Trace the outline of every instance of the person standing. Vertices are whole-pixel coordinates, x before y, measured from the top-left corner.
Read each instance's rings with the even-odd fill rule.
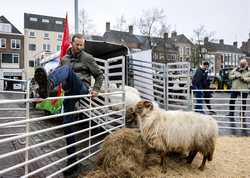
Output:
[[[38,68],[35,70],[34,79],[39,84],[38,93],[41,98],[48,98],[50,91],[61,83],[64,83],[63,88],[65,92],[65,96],[77,95],[88,94],[89,92],[91,81],[91,76],[95,77],[95,82],[93,87],[90,93],[92,97],[96,97],[101,88],[102,84],[104,78],[103,73],[100,68],[97,64],[92,56],[84,51],[85,40],[82,34],[75,34],[72,38],[71,45],[73,46],[68,49],[66,54],[61,62],[61,65],[58,67],[51,73],[47,76],[46,71],[42,68]],[[75,110],[75,105],[78,99],[65,99],[63,103],[64,108],[64,112],[71,112]],[[74,122],[74,115],[66,115],[63,119],[63,123],[66,124]],[[76,137],[74,134],[73,136],[67,137],[66,140],[67,146],[76,142]],[[64,134],[66,135],[70,134],[74,132],[73,126],[64,127]],[[73,163],[77,161],[77,157],[72,155],[67,161],[67,165],[71,165]],[[75,146],[70,146],[72,147],[67,148],[67,154],[69,155],[74,154],[76,150]],[[65,172],[66,174],[70,174],[78,169],[78,166],[75,166]]]
[[[205,71],[208,69],[209,65],[209,63],[205,61],[206,62],[203,62],[201,66],[198,68],[197,69],[193,77],[192,78],[192,89],[197,90],[199,91],[194,91],[194,94],[196,98],[195,111],[197,112],[204,113],[202,105],[204,96],[204,91],[201,91],[205,89],[206,75]]]
[[[239,66],[233,69],[229,74],[229,78],[232,82],[232,87],[233,91],[231,93],[229,105],[229,111],[230,111],[228,115],[230,119],[231,122],[235,121],[234,116],[235,105],[235,101],[238,96],[241,96],[242,98],[242,113],[240,113],[240,116],[242,116],[242,121],[245,122],[246,118],[245,119],[246,103],[246,99],[248,95],[248,85],[250,82],[250,72],[248,68],[248,64],[247,60],[243,58],[243,59],[240,60],[240,62]],[[246,90],[244,91],[238,91],[240,90]],[[245,123],[243,126],[246,127]]]

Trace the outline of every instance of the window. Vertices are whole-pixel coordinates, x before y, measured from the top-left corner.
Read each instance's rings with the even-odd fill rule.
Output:
[[[30,31],[29,33],[29,37],[36,37],[36,35],[34,31]]]
[[[35,51],[36,49],[36,44],[29,44],[29,50],[31,51]]]
[[[38,20],[38,19],[34,17],[30,17],[30,21],[32,21],[37,22]]]
[[[19,54],[15,53],[2,53],[2,63],[18,63],[19,61]]]
[[[186,55],[190,55],[191,54],[190,49],[189,47],[186,47]]]
[[[50,44],[43,44],[43,50],[47,52],[50,52],[51,48],[50,50]]]
[[[11,48],[14,49],[20,49],[21,45],[21,40],[17,39],[11,39]]]
[[[61,47],[61,45],[57,45],[57,51],[60,51]]]
[[[60,33],[57,34],[57,38],[60,42],[62,39],[62,34]]]
[[[34,67],[34,61],[33,60],[29,60],[29,67]]]
[[[6,39],[4,38],[0,38],[0,48],[6,48]]]
[[[1,32],[11,33],[12,29],[11,31],[11,24],[5,23],[0,23],[0,32]]]
[[[55,23],[60,25],[64,23],[61,21],[55,21]]]
[[[19,61],[19,54],[13,54],[12,57],[13,63],[18,63]]]
[[[45,23],[49,23],[49,19],[42,19],[42,22]]]
[[[44,39],[49,39],[49,33],[45,32],[44,35]]]

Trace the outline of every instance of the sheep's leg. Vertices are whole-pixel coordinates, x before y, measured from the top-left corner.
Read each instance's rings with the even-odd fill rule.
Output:
[[[166,155],[168,155],[164,152],[161,152],[160,157],[161,157],[161,161],[162,171],[165,172],[166,172],[167,166],[167,162],[166,164],[167,160],[166,162]]]
[[[197,153],[197,151],[195,150],[191,151],[190,150],[189,154],[187,158],[187,163],[191,164],[193,160]]]
[[[203,160],[201,166],[200,164],[199,170],[203,171],[205,166],[206,160],[209,158],[207,156],[203,156]]]

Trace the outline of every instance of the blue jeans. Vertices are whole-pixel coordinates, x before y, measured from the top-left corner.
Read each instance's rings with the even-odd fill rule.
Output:
[[[51,81],[52,82],[54,87],[58,86],[60,83],[65,82],[67,83],[67,92],[65,92],[66,97],[67,96],[74,95],[88,94],[89,93],[89,89],[87,85],[83,82],[80,79],[74,72],[72,68],[66,64],[55,69],[48,77],[49,81]],[[65,113],[74,111],[75,109],[75,103],[76,103],[78,99],[65,99],[63,103],[64,107],[64,111]],[[66,115],[68,116],[64,116],[63,121],[64,125],[75,121],[74,115]],[[65,135],[70,134],[74,132],[74,126],[69,126],[64,128],[64,133]],[[71,144],[75,142],[76,142],[76,135],[68,137],[67,136],[66,141],[67,145]],[[75,153],[76,149],[73,145],[72,147],[67,148],[67,154],[69,155]],[[76,156],[70,158],[71,162],[75,162],[76,160]]]
[[[196,112],[204,113],[203,108],[201,104],[203,103],[203,98],[204,96],[203,91],[194,91],[194,94],[196,98],[195,111]]]

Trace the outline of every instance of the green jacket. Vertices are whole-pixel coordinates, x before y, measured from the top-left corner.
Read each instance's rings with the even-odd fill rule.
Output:
[[[239,69],[241,68],[237,67],[236,68],[232,70],[229,74],[229,79],[232,80],[232,89],[236,89],[239,90],[244,89],[248,89],[248,85],[250,82],[250,70],[249,72],[248,68],[244,69]]]
[[[93,90],[98,91],[100,91],[102,84],[104,78],[103,73],[99,66],[97,64],[93,56],[89,54],[82,50],[82,51],[75,56],[73,55],[72,48],[69,48],[66,55],[65,56],[61,62],[62,65],[71,65],[74,71],[80,79],[86,83],[90,86],[91,82],[91,77],[92,75],[95,79],[95,82],[93,88]]]

